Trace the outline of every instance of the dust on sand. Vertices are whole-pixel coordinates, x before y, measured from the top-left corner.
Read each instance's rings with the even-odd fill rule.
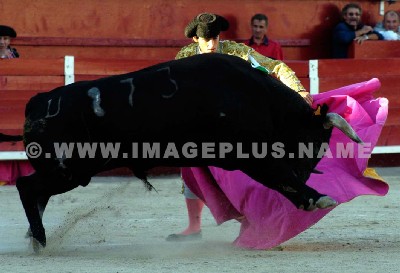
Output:
[[[23,238],[28,226],[16,188],[12,186],[0,186],[0,272],[178,272],[371,272],[397,272],[400,267],[400,213],[399,204],[400,190],[399,175],[400,168],[377,168],[378,173],[382,175],[390,186],[389,194],[385,197],[363,196],[340,206],[311,228],[277,248],[272,250],[247,250],[234,247],[232,242],[238,234],[240,226],[233,220],[217,227],[208,209],[204,209],[203,230],[203,240],[194,242],[174,243],[165,241],[166,235],[182,230],[187,224],[185,205],[183,198],[179,193],[181,188],[180,176],[175,175],[154,177],[150,180],[158,192],[148,192],[138,179],[123,177],[97,177],[85,188],[81,187],[65,194],[52,197],[44,216],[48,245],[39,255],[33,253],[28,239]]]

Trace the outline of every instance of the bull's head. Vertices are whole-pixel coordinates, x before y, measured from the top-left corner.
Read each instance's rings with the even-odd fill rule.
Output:
[[[346,120],[338,114],[334,113],[327,113],[328,108],[325,104],[321,106],[319,104],[317,108],[314,112],[312,121],[314,124],[304,131],[299,131],[297,134],[301,142],[311,146],[312,155],[306,156],[294,156],[290,161],[295,174],[299,179],[305,183],[308,179],[311,173],[321,173],[315,169],[324,154],[323,152],[329,142],[332,130],[335,127],[342,131],[344,134],[357,143],[364,143]],[[293,147],[294,149],[298,147]]]

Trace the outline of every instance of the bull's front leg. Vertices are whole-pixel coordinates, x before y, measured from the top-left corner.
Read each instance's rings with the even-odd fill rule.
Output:
[[[259,165],[253,164],[251,166],[247,166],[243,171],[252,178],[267,187],[277,191],[283,195],[294,204],[297,208],[309,211],[315,210],[316,208],[325,209],[331,208],[337,205],[337,203],[333,198],[322,194],[307,185],[300,180],[289,166],[288,166],[284,160],[271,160],[273,161],[268,163],[268,168],[265,168],[264,164]],[[264,165],[264,167],[260,166]]]
[[[297,189],[291,186],[279,184],[277,191],[279,192],[291,201],[297,207],[304,210],[309,211],[313,211],[316,209],[327,209],[335,207],[337,203],[334,199],[326,195],[320,193],[314,189],[303,183],[303,187]]]

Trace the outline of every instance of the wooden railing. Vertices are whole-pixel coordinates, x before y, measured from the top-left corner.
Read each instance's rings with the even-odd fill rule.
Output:
[[[400,41],[395,41],[372,40],[368,41],[364,41],[361,45],[356,42],[353,42],[350,47],[348,52],[349,58],[361,59],[370,58],[400,58]]]
[[[18,37],[12,40],[12,45],[16,47],[22,58],[53,58],[62,57],[66,55],[74,55],[75,57],[113,59],[151,59],[155,60],[164,59],[173,59],[181,48],[192,42],[192,39],[145,39],[123,38],[95,38],[73,37]],[[285,59],[300,59],[301,52],[308,47],[311,43],[309,39],[279,39],[278,41],[283,48]],[[235,39],[239,42],[243,42],[246,39]]]
[[[36,46],[92,46],[115,47],[182,47],[192,42],[192,39],[156,39],[112,38],[95,38],[73,37],[18,37],[13,40],[13,45]],[[277,39],[276,41],[283,47],[294,47],[292,46],[302,47],[310,45],[310,39]],[[247,39],[240,38],[234,40],[238,42],[243,42]]]
[[[68,77],[72,77],[73,81],[89,80],[111,75],[120,74],[141,69],[166,60],[136,60],[104,59],[72,58],[72,73],[66,58],[57,58],[53,59],[18,59],[0,60],[0,131],[4,133],[22,133],[25,105],[31,96],[39,92],[44,92],[65,84]],[[382,86],[375,96],[387,97],[390,102],[390,109],[389,116],[377,146],[393,147],[385,152],[394,153],[400,153],[400,97],[398,93],[400,89],[400,58],[398,59],[375,59],[353,60],[349,59],[335,60],[291,61],[286,62],[296,73],[305,87],[313,93],[319,93],[355,83],[377,78],[381,81]],[[21,144],[14,145],[3,143],[0,146],[0,151],[24,151]]]

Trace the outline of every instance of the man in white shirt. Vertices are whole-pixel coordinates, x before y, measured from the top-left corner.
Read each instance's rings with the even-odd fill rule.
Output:
[[[375,27],[374,30],[382,34],[384,38],[384,40],[400,40],[400,16],[398,12],[391,10],[392,11],[387,11],[384,16],[383,21],[382,23],[378,23]]]

